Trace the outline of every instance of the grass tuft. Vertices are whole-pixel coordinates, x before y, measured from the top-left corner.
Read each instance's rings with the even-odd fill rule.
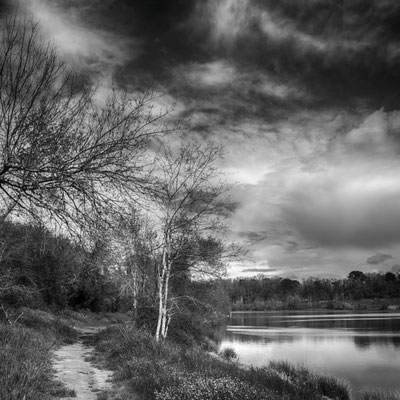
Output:
[[[360,394],[357,398],[357,400],[399,400],[400,398],[400,393],[385,393],[381,391],[375,390],[370,390],[372,391],[367,391],[360,393]]]

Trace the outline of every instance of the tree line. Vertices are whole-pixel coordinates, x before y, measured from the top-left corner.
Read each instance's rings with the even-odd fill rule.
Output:
[[[262,275],[255,278],[246,278],[230,280],[224,280],[224,288],[232,304],[233,309],[239,310],[254,309],[268,309],[283,308],[294,309],[314,306],[319,302],[325,302],[325,307],[338,308],[346,308],[351,306],[350,302],[368,299],[400,299],[400,275],[391,272],[381,273],[364,273],[360,271],[352,271],[346,278],[340,279],[308,278],[301,281],[280,277],[268,278]]]
[[[148,309],[157,341],[166,338],[172,319],[184,314],[184,308],[207,309],[208,305],[188,287],[193,277],[219,277],[224,273],[226,260],[235,256],[237,250],[222,240],[227,219],[233,208],[228,196],[229,187],[222,179],[217,165],[222,149],[211,142],[204,146],[195,143],[171,147],[168,135],[178,130],[166,124],[166,114],[154,110],[155,96],[152,90],[133,96],[121,89],[114,90],[105,98],[96,91],[96,83],[87,76],[76,71],[51,45],[42,39],[38,25],[28,18],[14,16],[1,19],[0,46],[0,214],[3,257],[0,261],[0,301],[10,300],[20,290],[37,295],[48,305],[100,308],[111,302],[129,303],[137,319]]]

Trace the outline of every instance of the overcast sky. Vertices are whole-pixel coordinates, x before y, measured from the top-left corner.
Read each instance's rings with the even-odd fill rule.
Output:
[[[230,276],[265,274],[301,278],[309,276],[343,276],[355,268],[365,272],[399,270],[400,257],[400,2],[396,0],[70,0],[20,0],[19,12],[30,13],[38,21],[44,35],[52,40],[61,53],[98,78],[102,87],[123,88],[131,92],[150,85],[162,91],[159,105],[173,110],[169,118],[183,118],[189,123],[184,140],[215,141],[223,145],[226,154],[220,165],[230,180],[238,182],[233,194],[238,206],[232,218],[233,238],[250,242],[249,259],[231,266]]]

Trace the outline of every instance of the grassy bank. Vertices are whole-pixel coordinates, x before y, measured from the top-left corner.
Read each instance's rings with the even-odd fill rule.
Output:
[[[0,400],[49,400],[55,397],[63,397],[74,394],[53,380],[53,373],[51,365],[51,352],[54,347],[60,344],[73,342],[76,338],[76,332],[71,326],[71,322],[64,318],[42,311],[24,308],[8,311],[8,318],[3,320],[0,324]]]
[[[259,399],[276,400],[320,400],[325,396],[330,399],[345,400],[351,399],[347,385],[338,381],[334,378],[315,374],[304,368],[294,367],[286,363],[274,362],[267,367],[243,369],[236,362],[227,362],[211,355],[199,347],[195,348],[184,347],[172,342],[157,343],[147,331],[126,325],[106,330],[98,335],[96,346],[98,354],[103,356],[108,367],[116,371],[115,380],[119,389],[109,396],[110,399],[127,400],[133,397],[143,400],[187,400],[191,399],[206,400],[255,400]]]
[[[98,324],[113,324],[125,322],[105,330],[92,339],[96,349],[96,361],[115,371],[113,390],[101,395],[101,400],[203,400],[319,400],[325,399],[348,400],[352,399],[349,389],[346,384],[331,377],[316,374],[306,369],[281,362],[271,362],[269,366],[262,368],[244,368],[234,361],[229,362],[207,352],[209,346],[184,346],[171,341],[157,343],[149,332],[126,323],[126,317],[119,315],[83,316],[79,314],[68,312],[56,316],[43,311],[24,309],[18,309],[9,314],[9,320],[14,323],[0,323],[0,400],[50,400],[58,397],[73,396],[73,391],[69,391],[53,380],[51,361],[52,350],[60,344],[75,342],[77,333],[71,326],[80,322],[87,323],[88,319]],[[358,395],[359,400],[398,400],[400,396],[393,396],[372,392]],[[234,355],[226,350],[225,358],[232,359]]]

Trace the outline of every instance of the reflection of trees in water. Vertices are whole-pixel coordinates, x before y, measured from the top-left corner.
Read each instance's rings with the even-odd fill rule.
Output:
[[[247,333],[233,332],[226,331],[225,338],[229,340],[244,343],[256,343],[260,344],[281,343],[292,343],[303,339],[307,336],[307,340],[316,343],[321,343],[325,341],[331,341],[344,340],[353,341],[357,349],[362,350],[366,350],[373,346],[380,346],[400,348],[400,336],[389,336],[353,335],[340,335],[340,332],[336,335],[330,335],[328,336],[323,334],[314,336],[312,335],[308,336],[306,332],[304,335],[288,334],[270,334],[263,332],[257,333],[256,329],[252,334]]]
[[[300,339],[300,338],[290,335],[269,336],[263,335],[251,335],[243,333],[233,332],[227,332],[225,337],[229,340],[246,343],[251,343],[266,344],[278,342],[286,342],[291,343],[296,341]]]
[[[317,314],[300,315],[288,318],[288,315],[270,314],[238,314],[232,314],[230,325],[239,326],[246,326],[290,328],[334,329],[360,331],[393,333],[400,331],[400,317],[390,317],[389,314],[384,314],[380,317],[374,318],[369,317],[358,314],[355,318],[347,317],[346,319],[346,314],[339,318],[323,317]]]
[[[387,314],[378,314],[374,317],[361,314],[353,316],[345,313],[339,317],[335,314],[336,318],[328,315],[314,314],[283,314],[275,313],[267,314],[261,313],[257,314],[240,313],[232,315],[229,325],[237,327],[247,327],[250,331],[245,333],[240,331],[226,332],[226,338],[236,341],[264,344],[273,343],[290,343],[304,339],[318,343],[328,340],[330,341],[341,340],[353,341],[356,347],[361,350],[370,348],[372,346],[380,346],[400,348],[400,317]],[[268,332],[268,329],[279,329],[279,332]],[[266,328],[257,332],[261,327]],[[308,329],[302,333],[301,329]]]
[[[382,346],[400,348],[400,336],[354,336],[353,339],[356,347],[361,350],[365,350],[368,349],[372,346]]]

